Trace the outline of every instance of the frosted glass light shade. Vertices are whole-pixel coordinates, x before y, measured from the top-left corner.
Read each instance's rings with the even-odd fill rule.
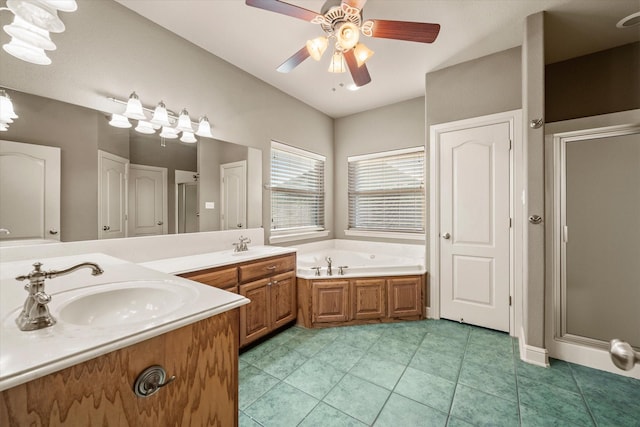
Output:
[[[28,0],[7,0],[7,7],[16,15],[33,25],[49,32],[60,33],[65,30],[65,26],[61,19],[57,16],[57,10],[47,3],[38,1]]]
[[[210,123],[207,117],[203,116],[200,120],[199,123],[198,128],[195,134],[202,137],[213,138],[213,136],[211,132],[211,128]]]
[[[3,123],[0,123],[0,132],[7,131],[8,131],[8,125]]]
[[[64,12],[72,12],[76,11],[78,7],[76,1],[77,0],[39,0],[44,3],[45,3],[54,8]]]
[[[362,43],[358,43],[354,49],[354,53],[358,67],[362,66],[371,56],[375,53]]]
[[[329,66],[328,71],[334,73],[342,73],[346,72],[346,65],[344,57],[342,52],[334,52]]]
[[[0,124],[5,124],[13,123],[13,119],[17,119],[18,117],[14,110],[12,102],[10,98],[4,90],[0,90]]]
[[[162,130],[160,134],[160,137],[167,139],[177,139],[179,135],[178,134],[178,130],[177,132],[174,128],[168,127],[162,127]]]
[[[306,44],[307,51],[314,60],[318,61],[320,60],[328,45],[328,41],[327,37],[318,37],[307,41]]]
[[[347,50],[355,47],[359,40],[359,28],[351,22],[345,22],[339,29],[336,34],[337,40],[344,50]]]
[[[180,141],[186,143],[195,143],[198,141],[197,140],[192,132],[184,131],[183,131]]]
[[[157,105],[154,111],[151,121],[152,124],[155,124],[168,127],[171,126],[171,122],[169,120],[168,113],[165,105],[163,101],[160,101]]]
[[[135,131],[136,131],[143,134],[154,134],[155,130],[150,122],[146,121],[140,120],[137,125],[135,129]]]
[[[124,115],[114,113],[112,116],[111,120],[109,121],[109,125],[119,128],[131,128],[132,126],[127,117],[123,116]]]
[[[176,127],[176,130],[183,132],[189,132],[193,133],[193,129],[191,124],[191,120],[189,116],[189,114],[187,110],[183,108],[180,114],[178,119],[178,123]]]
[[[12,23],[3,27],[4,30],[7,34],[35,47],[47,50],[56,50],[56,45],[52,42],[48,31],[39,28],[29,23],[16,15]]]
[[[131,94],[128,100],[125,112],[122,114],[127,118],[139,120],[148,120],[144,113],[141,102],[138,96],[134,90]]]
[[[11,42],[3,45],[3,49],[8,53],[15,57],[24,61],[39,65],[47,65],[51,64],[51,59],[46,54],[43,49],[24,42],[12,36]]]

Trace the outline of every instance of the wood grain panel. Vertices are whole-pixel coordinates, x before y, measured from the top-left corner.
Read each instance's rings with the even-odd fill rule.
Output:
[[[272,323],[272,329],[276,329],[286,324],[295,319],[297,311],[296,281],[294,272],[290,272],[276,276],[271,279],[272,283],[271,290]]]
[[[263,261],[253,262],[239,266],[239,279],[241,283],[254,280],[276,274],[283,273],[289,271],[294,271],[296,266],[296,259],[295,254],[292,254],[283,256],[273,257]]]
[[[415,277],[400,277],[387,280],[388,286],[388,295],[389,317],[397,317],[418,316],[422,315],[424,303],[423,294],[424,287],[422,277],[419,276]]]
[[[349,320],[349,280],[326,280],[314,282],[312,288],[312,308],[313,313],[312,320],[314,323],[329,322],[344,322]]]
[[[0,426],[178,426],[201,425],[226,427],[238,425],[238,310],[236,309],[88,361],[4,391],[0,393]],[[136,377],[147,367],[156,364],[163,365],[168,374],[177,376],[175,381],[148,398],[137,398],[131,389]]]
[[[200,270],[192,272],[180,274],[179,276],[184,278],[226,290],[238,284],[238,275],[237,266],[228,267]]]
[[[271,312],[272,308],[270,302],[270,278],[244,284],[239,287],[240,294],[251,300],[249,304],[240,307],[240,346],[245,345],[254,340],[267,334],[271,331]]]
[[[351,281],[352,319],[379,319],[386,316],[386,298],[385,279],[360,279]]]

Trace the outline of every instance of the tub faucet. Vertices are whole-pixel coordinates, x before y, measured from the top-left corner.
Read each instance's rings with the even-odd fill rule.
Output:
[[[332,276],[332,260],[331,258],[327,256],[325,259],[328,265],[327,266],[327,274],[328,276]]]
[[[45,279],[53,278],[71,273],[81,268],[91,268],[91,274],[95,276],[102,274],[103,270],[99,265],[89,262],[84,262],[60,271],[56,270],[42,271],[40,261],[33,264],[34,270],[28,274],[16,277],[16,280],[21,281],[29,280],[29,283],[25,285],[25,290],[29,292],[22,311],[16,320],[19,329],[23,331],[28,331],[40,329],[54,325],[56,321],[50,313],[47,305],[51,300],[51,296],[44,292]]]

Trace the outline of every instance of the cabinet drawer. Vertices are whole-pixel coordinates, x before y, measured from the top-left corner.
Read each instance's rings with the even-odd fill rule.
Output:
[[[291,271],[295,269],[295,254],[273,258],[263,261],[253,262],[239,267],[239,279],[242,283],[275,274]]]
[[[181,274],[180,277],[195,281],[226,290],[237,285],[238,277],[237,272],[237,268],[235,267],[229,267],[210,269],[202,270]]]

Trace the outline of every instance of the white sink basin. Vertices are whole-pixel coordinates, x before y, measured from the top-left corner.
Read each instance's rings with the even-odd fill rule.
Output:
[[[164,317],[192,302],[197,298],[197,291],[190,287],[181,283],[170,281],[133,281],[127,282],[112,283],[88,287],[53,295],[53,301],[58,301],[52,311],[58,322],[80,326],[97,327],[127,326],[143,322],[147,322]]]

